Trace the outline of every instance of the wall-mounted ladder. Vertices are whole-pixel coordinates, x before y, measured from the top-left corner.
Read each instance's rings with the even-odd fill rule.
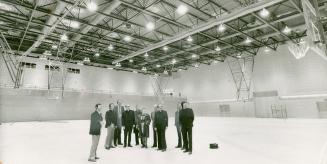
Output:
[[[19,61],[12,50],[7,41],[5,37],[1,31],[0,33],[1,37],[0,35],[1,56],[3,57],[5,64],[7,68],[12,81],[14,84],[14,88],[19,88],[21,81],[23,70],[22,66],[21,66]]]
[[[254,65],[254,56],[252,55],[248,55],[240,58],[234,58],[230,57],[226,59],[234,81],[237,91],[236,96],[237,94],[237,100],[240,101],[246,101],[250,99],[251,98],[252,80],[252,76]]]

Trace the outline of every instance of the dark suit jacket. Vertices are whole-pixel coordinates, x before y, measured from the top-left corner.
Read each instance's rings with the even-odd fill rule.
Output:
[[[179,115],[179,120],[182,127],[191,127],[193,126],[194,116],[193,110],[191,108],[188,108],[180,110]]]
[[[154,121],[156,129],[157,128],[163,128],[168,127],[168,116],[167,111],[163,110],[159,110],[155,112],[155,121]]]
[[[101,122],[103,119],[102,115],[100,114],[98,113],[100,112],[94,111],[91,115],[90,127],[89,134],[92,135],[100,135],[101,131]]]
[[[128,110],[124,111],[124,112],[122,116],[122,126],[129,128],[133,126],[135,123],[135,118],[134,111],[132,110]]]
[[[108,110],[105,115],[106,124],[105,125],[106,128],[110,126],[112,124],[114,124],[116,127],[117,123],[117,114],[116,116],[113,110]]]

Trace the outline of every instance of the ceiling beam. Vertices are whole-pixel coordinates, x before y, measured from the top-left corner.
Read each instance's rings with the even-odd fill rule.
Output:
[[[70,11],[71,10],[77,6],[82,0],[77,0],[72,7],[71,5],[60,18],[56,19],[56,17],[50,17],[47,22],[48,25],[52,25],[51,26],[50,28],[46,27],[43,28],[43,34],[39,36],[36,42],[26,51],[21,55],[24,56],[25,56],[30,53],[37,47],[38,47],[47,36],[53,32],[56,27],[66,16]],[[54,13],[59,14],[63,11],[64,11],[66,5],[60,2],[59,1],[55,9]]]
[[[211,28],[220,24],[222,24],[233,20],[243,16],[259,10],[263,8],[271,6],[281,2],[285,0],[265,0],[244,8],[240,10],[227,14],[215,19],[211,19],[207,22],[199,25],[192,29],[186,31],[164,40],[158,43],[153,44],[143,49],[142,49],[118,59],[113,62],[114,64],[128,59],[158,48],[177,41],[187,37],[189,36],[200,32]]]

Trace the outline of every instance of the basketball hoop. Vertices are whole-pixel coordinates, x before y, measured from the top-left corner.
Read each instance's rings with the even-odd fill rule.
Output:
[[[289,44],[288,48],[289,50],[293,55],[296,59],[299,59],[304,57],[310,48],[308,44],[304,41],[302,42],[301,42],[297,44]]]

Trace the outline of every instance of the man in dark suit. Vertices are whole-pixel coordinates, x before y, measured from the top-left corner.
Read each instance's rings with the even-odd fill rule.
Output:
[[[100,158],[96,156],[96,153],[100,137],[102,122],[103,118],[101,114],[101,108],[103,107],[99,103],[95,105],[95,109],[96,109],[91,115],[90,127],[89,134],[92,135],[92,147],[91,145],[90,155],[88,161],[92,162],[96,162],[97,161],[95,160]]]
[[[135,124],[135,118],[134,111],[130,109],[130,106],[128,105],[125,106],[126,109],[123,114],[122,117],[122,125],[124,128],[124,147],[129,146],[127,147],[132,147],[131,144],[131,135],[133,128],[133,127]]]
[[[166,111],[164,110],[162,105],[159,105],[159,109],[155,114],[155,127],[157,132],[158,138],[158,150],[165,151],[166,151],[167,146],[166,143],[165,133],[166,129],[168,126],[168,115]]]
[[[106,122],[105,127],[106,129],[107,127],[107,135],[105,145],[105,147],[108,151],[110,148],[114,148],[113,144],[114,132],[117,122],[117,117],[113,111],[114,105],[112,102],[110,105],[109,103],[109,110],[106,112],[105,117]]]
[[[114,112],[117,118],[116,129],[115,127],[114,138],[114,145],[117,146],[117,144],[120,145],[122,145],[121,139],[121,135],[122,121],[122,115],[124,112],[124,108],[121,103],[120,100],[117,100],[117,104],[114,108]]]
[[[155,147],[157,147],[158,143],[157,136],[157,132],[155,126],[155,114],[158,108],[158,105],[154,105],[154,111],[151,112],[152,125],[153,133],[153,147],[152,145],[153,149]]]
[[[188,102],[184,101],[181,103],[182,109],[179,114],[180,122],[181,126],[182,126],[183,144],[185,151],[183,152],[189,152],[189,154],[192,154],[192,130],[194,118],[194,114],[192,108],[191,110],[190,105]]]

